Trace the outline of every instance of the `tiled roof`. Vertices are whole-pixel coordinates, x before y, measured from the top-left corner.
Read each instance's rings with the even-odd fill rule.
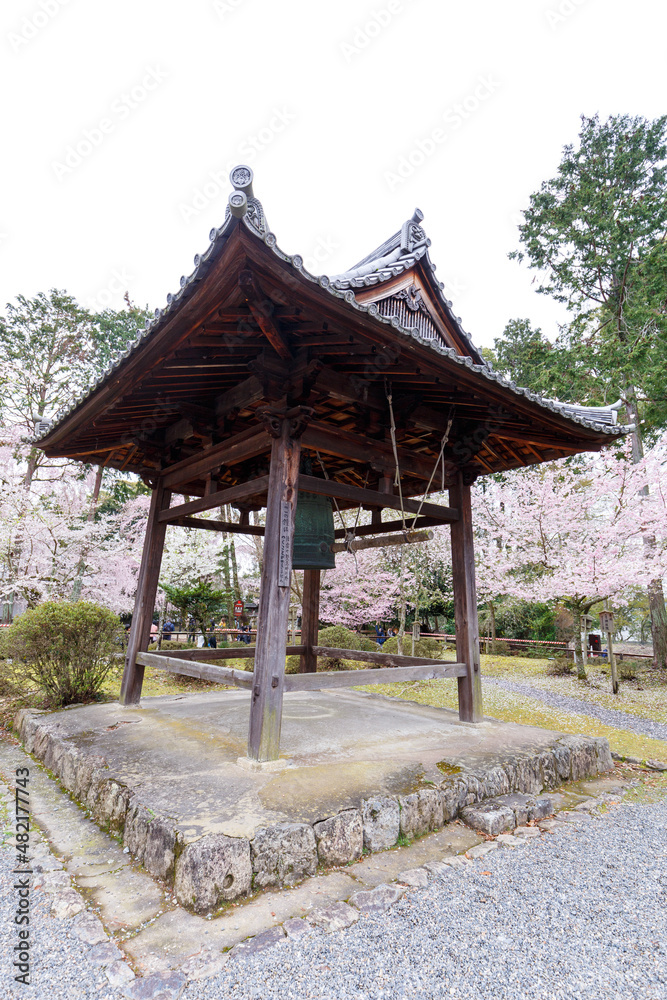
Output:
[[[305,279],[317,284],[338,299],[342,299],[355,310],[366,313],[379,323],[390,325],[399,336],[413,339],[457,364],[475,370],[481,377],[510,389],[515,394],[589,429],[614,436],[625,433],[632,428],[616,424],[618,404],[613,407],[584,407],[545,398],[495,372],[487,362],[476,363],[472,357],[463,356],[439,340],[423,338],[417,328],[402,325],[397,318],[381,316],[376,303],[365,304],[357,300],[354,289],[370,287],[407,270],[417,261],[423,259],[434,272],[435,268],[428,254],[429,242],[420,225],[423,215],[418,209],[396,234],[347,272],[333,277],[312,275],[305,269],[301,255],[288,255],[278,247],[275,235],[269,230],[262,206],[252,193],[252,170],[240,165],[232,171],[230,177],[235,189],[230,196],[225,220],[222,227],[211,230],[209,246],[203,254],[194,256],[194,271],[188,276],[181,276],[179,290],[168,294],[166,308],[156,309],[153,317],[89,390],[56,415],[50,429],[39,436],[38,441],[50,434],[54,428],[113,377],[128,360],[158,333],[203,279],[221,253],[238,219],[248,230]],[[451,303],[443,296],[441,301],[456,323],[464,340],[470,342],[473,353],[482,358],[451,312]]]

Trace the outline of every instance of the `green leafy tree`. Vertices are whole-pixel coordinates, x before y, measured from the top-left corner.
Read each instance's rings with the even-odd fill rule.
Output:
[[[510,319],[500,338],[494,339],[494,349],[485,351],[486,357],[496,370],[510,378],[521,386],[526,386],[546,397],[592,405],[598,405],[616,401],[619,397],[621,387],[617,370],[610,370],[600,363],[600,350],[595,338],[580,337],[569,327],[563,327],[554,341],[549,341],[540,328],[533,328],[530,319]]]
[[[105,309],[98,313],[92,315],[93,339],[94,352],[92,360],[98,376],[108,369],[112,361],[127,348],[128,344],[136,339],[139,333],[145,329],[146,321],[152,318],[154,314],[147,308],[137,307],[130,299],[127,292],[125,298],[126,308],[121,310]]]
[[[162,588],[171,604],[183,613],[186,619],[190,616],[194,619],[202,634],[205,644],[207,640],[207,631],[211,618],[216,616],[226,605],[229,596],[227,591],[213,588],[209,582],[200,582],[188,587],[180,587],[161,584]]]
[[[619,384],[629,420],[634,424],[633,460],[639,462],[643,453],[640,404],[652,403],[649,413],[655,418],[665,411],[664,372],[667,365],[665,310],[667,299],[667,271],[665,253],[667,226],[667,115],[653,121],[627,115],[613,116],[602,122],[597,116],[583,117],[578,146],[566,145],[556,176],[547,181],[532,195],[519,230],[523,250],[513,252],[510,257],[527,263],[542,274],[538,290],[565,304],[574,316],[570,327],[572,357],[580,357],[594,345],[602,381]],[[654,578],[648,586],[655,660],[667,667],[667,620],[662,581]],[[646,536],[647,556],[653,551],[655,540]]]

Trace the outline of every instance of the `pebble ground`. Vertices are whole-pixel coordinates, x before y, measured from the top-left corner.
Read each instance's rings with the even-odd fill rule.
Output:
[[[575,816],[567,826],[518,848],[500,848],[463,869],[433,879],[427,889],[409,891],[386,915],[363,919],[337,935],[311,930],[306,940],[289,941],[241,961],[232,959],[216,979],[189,985],[183,996],[189,1000],[265,998],[335,1000],[441,998],[459,1000],[571,1000],[665,1000],[667,996],[667,801],[656,805],[618,805],[601,817]]]
[[[514,848],[499,848],[459,870],[451,870],[430,880],[428,888],[411,890],[385,914],[362,918],[353,926],[334,934],[310,927],[299,939],[289,939],[254,955],[232,957],[215,977],[186,984],[179,1000],[256,1000],[273,997],[286,1000],[400,1000],[417,997],[462,1000],[573,1000],[667,1000],[667,800],[652,805],[613,804],[603,816],[574,813],[565,827]],[[104,971],[91,964],[86,947],[72,933],[72,919],[55,919],[48,914],[49,898],[35,890],[33,908],[33,986],[16,985],[11,979],[13,852],[6,845],[0,851],[0,996],[59,1000],[120,1000],[125,993],[108,985]],[[162,993],[159,1000],[177,1000],[177,993]]]

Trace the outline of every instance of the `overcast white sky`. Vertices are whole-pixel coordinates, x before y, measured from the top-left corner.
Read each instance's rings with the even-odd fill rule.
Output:
[[[552,336],[563,313],[532,287],[532,274],[506,256],[517,244],[518,215],[542,180],[554,174],[563,144],[576,139],[580,114],[631,112],[653,118],[665,111],[664,44],[667,16],[656,0],[526,0],[455,3],[445,0],[338,0],[336,4],[306,0],[118,0],[113,3],[74,0],[4,0],[0,22],[4,154],[0,232],[0,303],[53,287],[64,288],[88,306],[120,305],[126,288],[135,302],[159,307],[207,245],[209,230],[223,222],[231,165],[246,161],[255,171],[255,191],[283,250],[302,254],[315,273],[336,273],[350,266],[394,232],[420,206],[440,278],[476,344],[491,345],[510,317],[528,316]]]

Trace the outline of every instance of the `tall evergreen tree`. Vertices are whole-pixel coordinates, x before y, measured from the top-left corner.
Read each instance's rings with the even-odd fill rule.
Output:
[[[642,413],[660,421],[667,411],[661,373],[667,360],[665,239],[667,235],[667,115],[652,121],[627,115],[613,116],[601,123],[598,116],[583,117],[578,146],[566,145],[556,176],[544,182],[532,196],[519,231],[523,250],[513,252],[509,257],[526,262],[542,274],[539,290],[566,304],[574,316],[570,330],[573,354],[579,356],[594,343],[597,349],[599,369],[608,380],[618,380],[630,422],[634,423],[633,458],[638,462],[643,454]],[[656,662],[667,667],[667,620],[662,581],[654,578],[648,588]],[[649,560],[654,540],[647,535],[646,546]]]

